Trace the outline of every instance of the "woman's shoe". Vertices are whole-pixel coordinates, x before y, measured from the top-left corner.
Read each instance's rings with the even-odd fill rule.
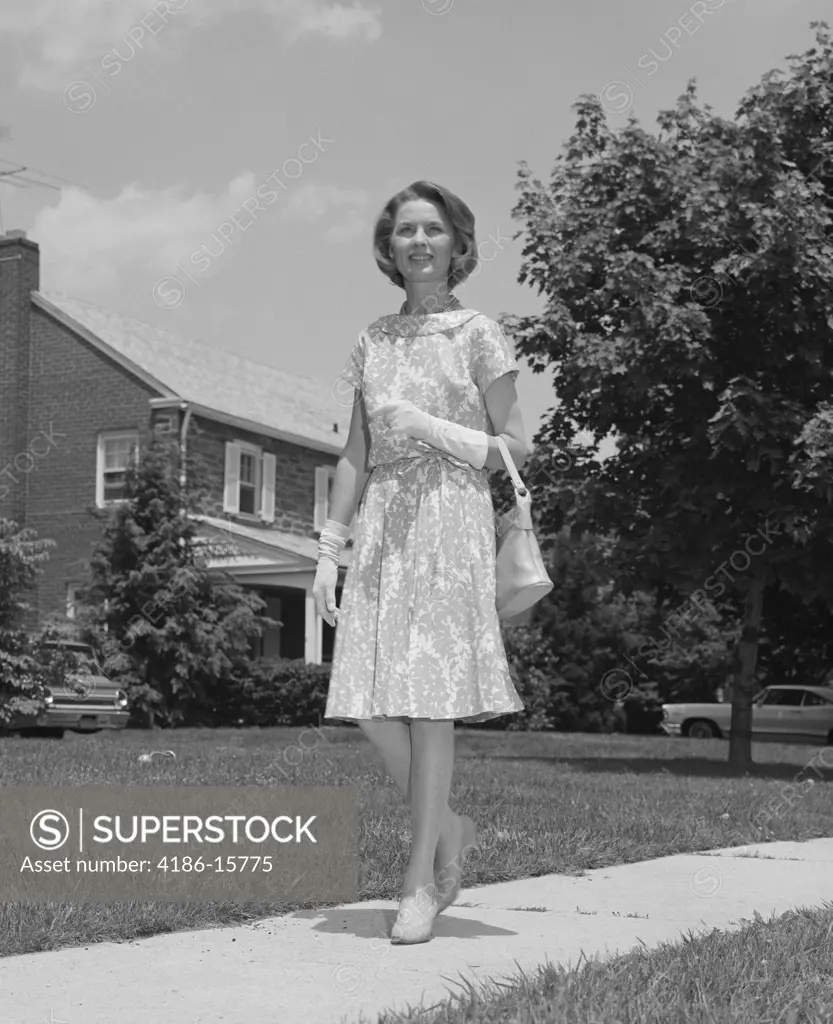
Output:
[[[392,929],[390,940],[392,944],[415,944],[429,941],[432,937],[433,923],[438,911],[437,901],[433,893],[434,886],[417,889],[415,896],[402,898],[397,916]]]
[[[467,816],[460,816],[462,825],[461,846],[457,855],[439,873],[435,878],[436,886],[436,897],[438,905],[438,914],[455,902],[459,894],[466,856],[476,847],[477,829],[473,820]]]

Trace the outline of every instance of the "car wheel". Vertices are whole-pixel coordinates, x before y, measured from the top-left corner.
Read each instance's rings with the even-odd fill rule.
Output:
[[[701,739],[707,739],[719,736],[719,731],[715,725],[711,722],[706,720],[695,720],[687,725],[684,734],[690,738]]]

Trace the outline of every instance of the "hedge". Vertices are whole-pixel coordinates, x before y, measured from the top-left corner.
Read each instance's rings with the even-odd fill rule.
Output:
[[[229,727],[319,726],[324,719],[331,666],[306,663],[303,659],[283,660],[254,662],[248,672],[222,685],[222,698],[217,700],[195,720],[184,721],[184,726]],[[597,687],[583,694],[534,668],[528,668],[521,673],[512,665],[509,671],[527,709],[522,713],[502,716],[477,725],[473,728],[537,731],[549,730],[570,731],[613,732],[624,724],[614,705],[599,694]],[[634,728],[637,719],[628,715],[628,731],[655,731],[653,717],[649,712],[650,725]],[[644,703],[639,694],[629,697],[629,704]]]

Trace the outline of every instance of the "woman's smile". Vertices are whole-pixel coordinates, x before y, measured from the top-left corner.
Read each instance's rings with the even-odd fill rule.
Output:
[[[390,242],[391,254],[397,267],[405,279],[418,284],[423,287],[427,284],[441,286],[447,284],[455,239],[453,229],[444,210],[435,204],[424,200],[411,200],[403,204],[396,213]]]

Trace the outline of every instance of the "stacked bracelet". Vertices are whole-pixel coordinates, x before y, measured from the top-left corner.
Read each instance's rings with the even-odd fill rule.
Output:
[[[328,519],[320,535],[318,549],[318,555],[319,561],[324,558],[332,560],[336,565],[340,565],[340,553],[345,546],[350,534],[349,527],[332,519]]]

